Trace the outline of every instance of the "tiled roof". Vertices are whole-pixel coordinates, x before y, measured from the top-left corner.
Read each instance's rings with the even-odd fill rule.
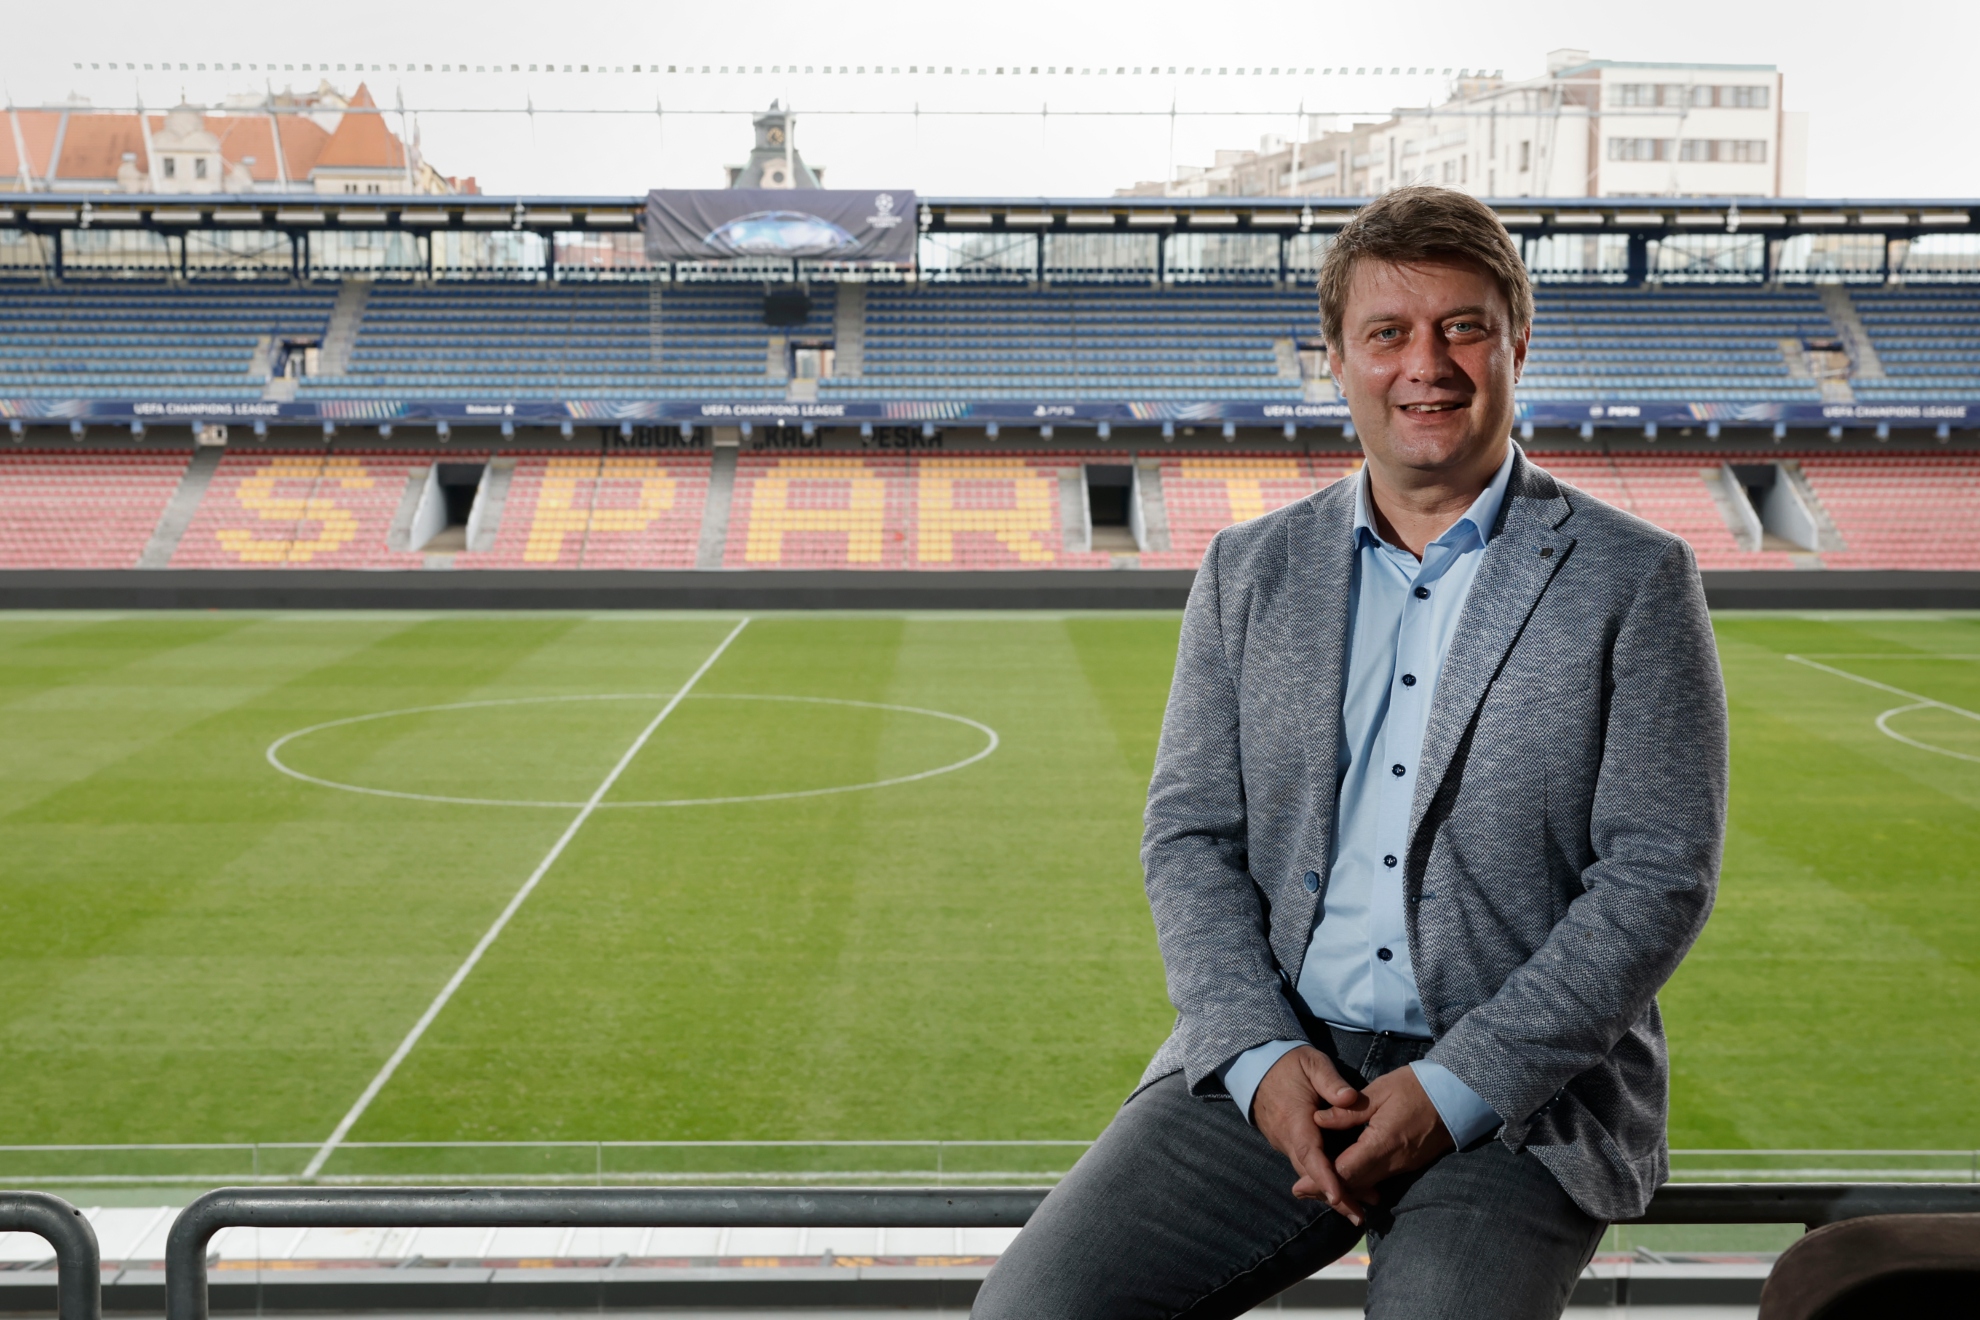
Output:
[[[403,169],[406,163],[403,146],[386,126],[383,115],[375,112],[375,103],[365,85],[360,84],[340,122],[315,162],[316,169],[349,168]]]
[[[345,114],[333,134],[305,115],[252,113],[203,115],[203,127],[219,139],[222,160],[229,169],[249,156],[255,158],[249,172],[258,184],[276,184],[285,176],[277,164],[273,143],[279,130],[288,182],[301,185],[318,167],[404,169],[405,150],[377,113]],[[18,125],[20,142],[25,144],[30,173],[37,186],[47,186],[49,164],[58,136],[62,142],[55,184],[115,180],[124,154],[133,153],[140,170],[149,167],[137,114],[99,112],[80,107],[69,113],[66,131],[61,130],[62,111],[24,110],[6,112],[12,122],[0,123],[0,187],[17,186],[21,169],[14,128]],[[349,104],[371,110],[375,103],[362,85]],[[149,125],[154,136],[165,128],[165,115],[152,113]]]

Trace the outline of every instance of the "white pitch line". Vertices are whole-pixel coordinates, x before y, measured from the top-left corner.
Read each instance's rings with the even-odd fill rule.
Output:
[[[1933,708],[1980,722],[1980,713],[1872,679],[1796,654],[1787,654],[1787,660],[1878,690],[1902,697],[1915,704],[1886,711],[1879,715],[1874,722],[1879,731],[1895,740],[1920,749],[1957,759],[1972,761],[1980,760],[1969,754],[1939,747],[1910,738],[1891,729],[1887,722],[1892,716],[1914,710]]]
[[[307,1164],[301,1177],[313,1178],[351,1130],[535,888],[654,733],[714,665],[751,620],[745,616],[702,663],[631,744],[415,1024]]]

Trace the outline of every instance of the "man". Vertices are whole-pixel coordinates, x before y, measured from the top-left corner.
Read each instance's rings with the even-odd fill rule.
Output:
[[[1685,542],[1555,481],[1512,446],[1513,393],[1530,341],[1532,294],[1517,248],[1488,207],[1454,191],[1415,186],[1386,194],[1345,225],[1324,261],[1319,294],[1330,367],[1349,405],[1366,459],[1361,475],[1214,538],[1191,592],[1148,807],[1142,860],[1177,1024],[1118,1117],[1044,1204],[987,1280],[973,1313],[983,1320],[1238,1316],[1368,1238],[1370,1316],[1414,1319],[1558,1316],[1608,1222],[1637,1215],[1666,1174],[1667,1059],[1655,996],[1705,923],[1717,882],[1728,775],[1725,703],[1700,582]]]

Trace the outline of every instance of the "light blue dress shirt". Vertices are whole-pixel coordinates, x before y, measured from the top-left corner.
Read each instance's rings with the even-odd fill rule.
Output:
[[[1350,600],[1350,652],[1344,692],[1337,815],[1321,919],[1313,932],[1295,989],[1309,1012],[1317,1019],[1352,1030],[1431,1038],[1416,988],[1407,933],[1402,866],[1420,756],[1440,672],[1509,484],[1514,457],[1511,451],[1489,485],[1460,519],[1427,546],[1422,561],[1378,536],[1370,512],[1366,469],[1358,476],[1355,525],[1357,560]],[[1461,1147],[1501,1126],[1502,1118],[1445,1067],[1421,1059],[1411,1065],[1455,1142]],[[1220,1072],[1233,1098],[1248,1116],[1256,1088],[1273,1064],[1304,1041],[1273,1041],[1240,1054]]]

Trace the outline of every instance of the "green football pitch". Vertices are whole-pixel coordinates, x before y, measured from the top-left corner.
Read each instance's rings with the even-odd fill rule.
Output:
[[[1178,628],[1176,614],[822,614],[731,614],[0,614],[0,1143],[0,1175],[160,1172],[177,1154],[19,1149],[127,1143],[291,1143],[254,1156],[259,1172],[293,1172],[354,1114],[323,1173],[559,1171],[501,1146],[386,1148],[377,1143],[1083,1141],[1103,1127],[1171,1020],[1135,850]],[[1717,621],[1734,716],[1734,803],[1721,900],[1705,935],[1663,997],[1674,1061],[1673,1145],[1713,1149],[1967,1149],[1980,1137],[1980,616],[1744,614]],[[639,1167],[883,1169],[889,1149],[744,1146],[638,1154]],[[951,1168],[1063,1167],[1067,1155],[984,1147]]]

